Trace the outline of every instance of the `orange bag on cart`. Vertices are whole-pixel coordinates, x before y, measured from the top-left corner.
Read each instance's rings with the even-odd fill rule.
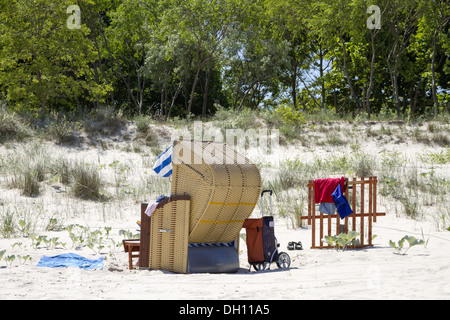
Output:
[[[262,218],[252,219],[246,219],[244,222],[243,227],[246,228],[246,239],[248,259],[248,263],[266,262],[270,262],[272,255],[276,249],[275,244],[274,225],[273,216],[267,216]]]

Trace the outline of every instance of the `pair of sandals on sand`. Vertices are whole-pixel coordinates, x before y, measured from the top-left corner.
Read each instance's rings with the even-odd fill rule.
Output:
[[[303,250],[302,244],[301,241],[295,242],[296,241],[292,241],[288,243],[287,249],[290,250]]]

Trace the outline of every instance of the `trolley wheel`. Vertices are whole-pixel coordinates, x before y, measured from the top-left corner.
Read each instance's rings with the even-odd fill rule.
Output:
[[[287,269],[290,267],[291,261],[290,257],[287,253],[283,252],[280,252],[278,256],[278,261],[277,259],[276,263],[278,267],[278,268]]]
[[[262,271],[266,269],[268,267],[269,263],[265,262],[260,262],[262,263],[254,263],[252,264],[253,268],[257,271]]]

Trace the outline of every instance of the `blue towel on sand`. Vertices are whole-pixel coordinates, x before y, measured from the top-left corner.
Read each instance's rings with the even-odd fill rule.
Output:
[[[37,265],[39,267],[48,267],[52,268],[65,267],[78,267],[82,269],[88,270],[101,269],[103,268],[103,256],[98,259],[88,259],[79,255],[71,253],[66,253],[68,254],[63,254],[55,256],[49,257],[44,255],[40,260]]]

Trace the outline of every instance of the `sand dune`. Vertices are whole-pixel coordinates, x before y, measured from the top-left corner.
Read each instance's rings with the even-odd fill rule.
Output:
[[[156,156],[148,154],[124,151],[121,147],[128,143],[119,140],[112,148],[103,151],[94,147],[68,148],[46,143],[45,150],[53,156],[62,155],[72,158],[80,158],[103,167],[102,173],[110,182],[107,189],[113,196],[119,189],[120,195],[109,202],[83,201],[71,196],[67,187],[59,183],[45,182],[41,196],[34,198],[22,197],[19,190],[5,187],[6,175],[1,185],[0,202],[3,212],[8,208],[20,208],[21,212],[36,215],[37,232],[49,239],[57,236],[59,243],[66,243],[65,248],[60,244],[53,248],[42,244],[34,249],[30,237],[0,238],[0,250],[6,250],[6,255],[15,255],[17,259],[10,264],[0,260],[0,299],[165,299],[172,300],[195,299],[266,299],[273,300],[326,299],[450,299],[450,233],[445,228],[437,227],[436,218],[426,214],[416,219],[412,219],[395,210],[395,205],[380,197],[379,210],[388,213],[374,224],[373,232],[376,236],[373,247],[342,252],[331,249],[321,250],[311,249],[311,230],[307,228],[293,228],[290,220],[276,216],[275,233],[282,249],[290,255],[292,262],[290,270],[281,270],[273,263],[270,270],[259,272],[249,271],[245,242],[240,243],[240,271],[234,274],[178,274],[157,270],[128,270],[128,258],[122,247],[105,247],[97,253],[85,246],[73,248],[67,231],[46,231],[44,226],[50,217],[55,217],[65,226],[76,223],[87,226],[93,230],[111,226],[110,237],[118,244],[121,240],[120,230],[136,231],[140,202],[153,199],[154,195],[144,192],[133,197],[131,188],[140,186],[152,173],[149,165]],[[88,258],[105,257],[103,270],[86,271],[76,268],[46,268],[35,266],[43,255],[50,256],[69,252],[73,252]],[[373,139],[365,144],[361,144],[361,148],[376,157],[384,150],[398,150],[412,157],[425,150],[446,150],[439,147],[420,144],[409,141],[399,143],[394,139],[387,141]],[[309,159],[330,152],[328,146],[319,147],[295,145],[284,147],[283,158],[299,156]],[[421,245],[411,248],[406,255],[398,255],[389,245],[390,240],[397,241],[407,234],[428,241],[426,246]],[[123,177],[126,181],[118,189],[114,184],[118,176],[111,164],[116,160],[128,166]],[[24,143],[0,148],[3,160],[10,153],[21,149]],[[304,250],[288,251],[286,247],[289,241],[302,241]],[[450,168],[448,164],[434,166],[435,170],[448,178]],[[18,256],[30,256],[33,260],[20,263]],[[422,210],[433,210],[433,205],[423,205]],[[259,208],[252,214],[257,218],[260,214]],[[448,201],[448,194],[442,197]]]

